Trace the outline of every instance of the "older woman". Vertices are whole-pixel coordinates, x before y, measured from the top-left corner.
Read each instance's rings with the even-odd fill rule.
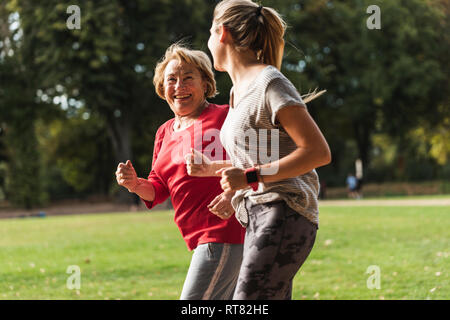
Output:
[[[180,230],[189,250],[194,250],[191,262],[180,299],[230,299],[233,295],[241,263],[244,237],[245,231],[235,219],[223,220],[220,215],[228,215],[234,211],[230,203],[233,193],[222,193],[219,177],[193,177],[188,175],[185,162],[191,159],[189,155],[197,152],[212,155],[217,159],[226,160],[226,154],[221,146],[217,135],[229,111],[227,105],[221,106],[209,103],[206,98],[216,95],[216,88],[211,62],[204,52],[193,50],[175,44],[168,48],[164,57],[155,68],[154,83],[157,94],[168,103],[175,116],[166,122],[157,130],[154,146],[152,169],[147,179],[138,178],[130,161],[118,165],[116,176],[118,184],[141,197],[149,209],[164,201],[170,196],[175,212],[174,220]],[[210,142],[214,135],[216,135],[215,142]]]

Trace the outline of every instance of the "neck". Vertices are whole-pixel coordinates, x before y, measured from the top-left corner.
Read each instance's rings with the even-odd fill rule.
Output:
[[[257,60],[253,52],[249,51],[243,52],[239,52],[230,49],[226,60],[224,64],[224,69],[229,75],[232,81],[233,86],[237,87],[246,82],[246,80],[253,78],[253,74],[252,69],[259,69],[260,66],[263,65],[261,61]]]
[[[199,106],[199,107],[192,112],[188,114],[184,115],[179,115],[175,114],[175,118],[182,121],[193,120],[197,119],[198,117],[204,109],[208,104],[208,103],[205,99]]]

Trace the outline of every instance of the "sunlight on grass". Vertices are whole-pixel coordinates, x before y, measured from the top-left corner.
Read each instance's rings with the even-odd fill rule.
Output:
[[[0,299],[178,299],[190,261],[191,254],[187,249],[173,220],[173,211],[160,212],[65,216],[42,218],[0,220]],[[320,216],[320,226],[314,249],[294,281],[293,299],[450,299],[449,280],[448,276],[450,248],[450,221],[447,207],[323,207]],[[66,283],[69,276],[66,271],[71,264],[81,267],[81,290],[67,290]],[[366,271],[370,265],[380,266],[381,275],[381,289],[368,289],[366,283],[369,276]]]

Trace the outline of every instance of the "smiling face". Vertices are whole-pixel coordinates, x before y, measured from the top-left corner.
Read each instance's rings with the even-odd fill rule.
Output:
[[[164,80],[163,84],[164,88],[164,94],[165,98],[175,115],[180,116],[188,116],[191,114],[195,114],[197,109],[200,108],[205,100],[205,93],[207,86],[199,70],[194,66],[182,61],[175,60],[171,60],[167,65],[164,72]]]

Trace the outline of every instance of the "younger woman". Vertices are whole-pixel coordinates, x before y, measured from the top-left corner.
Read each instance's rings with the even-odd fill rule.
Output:
[[[234,299],[291,299],[293,278],[309,254],[313,246],[318,226],[318,201],[319,183],[315,168],[328,164],[332,160],[329,147],[319,128],[309,114],[305,104],[294,86],[280,71],[284,45],[285,23],[274,9],[260,6],[249,0],[224,0],[216,6],[208,44],[213,57],[215,69],[229,74],[233,83],[230,98],[230,109],[221,130],[221,141],[231,159],[229,164],[214,163],[197,165],[189,164],[188,172],[211,172],[211,168],[221,168],[215,172],[221,177],[221,188],[227,192],[236,192],[232,200],[237,219],[246,229],[243,258]],[[274,153],[279,155],[274,162]]]

